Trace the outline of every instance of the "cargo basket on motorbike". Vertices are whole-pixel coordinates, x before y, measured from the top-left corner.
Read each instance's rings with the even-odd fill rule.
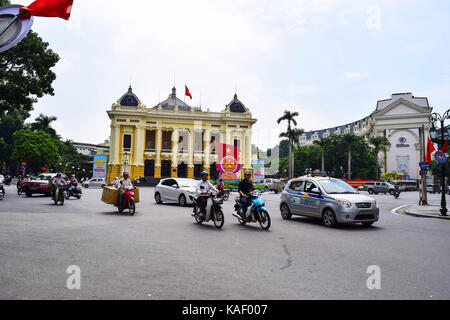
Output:
[[[101,201],[105,203],[109,204],[118,205],[119,195],[120,194],[119,189],[112,187],[105,186],[103,189]],[[133,192],[134,192],[134,202],[136,203],[140,202],[139,197],[139,188],[135,188]]]

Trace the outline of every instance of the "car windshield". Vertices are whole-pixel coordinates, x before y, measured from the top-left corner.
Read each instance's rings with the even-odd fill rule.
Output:
[[[198,181],[194,180],[182,180],[178,181],[182,188],[183,187],[196,187],[198,183]]]
[[[320,180],[319,182],[320,184],[327,194],[357,194],[358,192],[351,186],[345,182],[341,180],[337,180],[331,179],[329,180]]]

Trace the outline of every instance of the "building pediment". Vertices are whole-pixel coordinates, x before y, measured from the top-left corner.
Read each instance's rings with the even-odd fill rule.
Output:
[[[430,113],[430,110],[422,107],[407,100],[401,98],[395,101],[381,110],[375,113],[375,117],[386,116],[396,116],[415,115],[413,114],[422,115],[426,115]]]

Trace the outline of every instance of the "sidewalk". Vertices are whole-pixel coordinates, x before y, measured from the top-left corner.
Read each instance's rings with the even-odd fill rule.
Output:
[[[447,212],[447,216],[442,216],[440,210],[440,205],[430,205],[424,206],[412,205],[405,208],[404,209],[404,213],[413,216],[419,217],[434,218],[450,220],[450,210],[448,206],[447,208],[449,211]]]

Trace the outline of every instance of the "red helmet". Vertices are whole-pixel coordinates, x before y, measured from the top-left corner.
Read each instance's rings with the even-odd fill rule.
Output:
[[[124,175],[129,175],[129,172],[128,171],[124,171],[123,174]]]

